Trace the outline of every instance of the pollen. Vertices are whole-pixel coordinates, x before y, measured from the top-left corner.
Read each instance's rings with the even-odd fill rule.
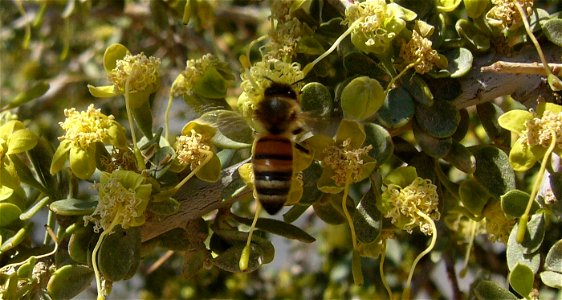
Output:
[[[65,109],[64,112],[66,118],[64,122],[59,122],[59,124],[66,132],[64,136],[59,137],[59,140],[69,140],[76,146],[82,149],[87,149],[92,143],[108,141],[109,137],[110,127],[114,126],[115,122],[113,115],[107,116],[101,113],[99,109],[95,109],[93,104],[91,104],[86,111],[78,112],[75,108]]]
[[[554,136],[556,139],[555,149],[562,149],[562,112],[556,113],[546,110],[543,114],[541,118],[535,118],[528,120],[525,124],[526,129],[522,133],[522,138],[525,143],[530,146],[540,146],[544,148],[548,148]]]
[[[405,61],[406,65],[414,63],[414,67],[417,73],[424,74],[432,70],[434,65],[438,63],[440,60],[437,50],[432,49],[432,42],[425,37],[421,36],[415,29],[412,33],[412,37],[407,43],[403,43],[401,47],[400,54],[401,58]]]
[[[241,86],[245,94],[250,98],[251,102],[257,102],[262,100],[265,89],[270,86],[272,82],[291,85],[303,79],[304,75],[298,63],[289,63],[273,58],[268,58],[270,59],[255,63],[250,69],[249,73],[242,73],[241,75],[242,81]]]
[[[128,82],[128,90],[130,93],[143,92],[151,92],[157,89],[159,85],[159,81],[160,73],[159,74],[160,59],[155,57],[146,57],[143,53],[135,55],[127,54],[123,59],[117,60],[115,68],[109,72],[108,76],[110,80],[114,85],[115,89],[121,93],[125,93],[125,88]]]
[[[431,225],[422,217],[417,212],[423,213],[432,219],[437,220],[441,217],[437,207],[439,199],[438,200],[437,188],[430,180],[417,177],[411,184],[403,188],[396,185],[389,185],[387,189],[384,193],[390,196],[388,205],[392,207],[387,212],[384,217],[391,218],[391,222],[409,233],[416,227],[419,227],[422,232],[427,235],[432,235]]]
[[[515,219],[508,219],[505,215],[501,208],[500,202],[496,202],[487,206],[484,211],[485,221],[485,230],[488,235],[489,240],[494,242],[498,241],[502,242],[506,244],[508,240],[511,231],[515,223]]]
[[[343,186],[349,183],[348,179],[352,182],[357,182],[361,175],[364,162],[362,158],[365,155],[372,149],[372,144],[361,148],[353,149],[350,144],[352,139],[346,139],[341,146],[332,145],[325,150],[326,155],[323,161],[325,164],[333,170],[334,174],[332,178],[338,186]]]
[[[190,135],[183,135],[178,137],[176,143],[176,150],[178,162],[182,165],[185,166],[189,165],[192,170],[199,166],[205,159],[211,149],[211,148],[208,144],[208,139],[195,131],[196,130],[191,130]]]

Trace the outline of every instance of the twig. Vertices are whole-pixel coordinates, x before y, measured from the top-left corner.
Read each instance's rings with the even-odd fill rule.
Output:
[[[481,67],[481,72],[491,72],[503,74],[535,74],[545,76],[547,76],[546,71],[542,64],[536,62],[530,63],[512,62],[502,61],[498,61],[488,66]],[[557,74],[562,75],[562,64],[548,64],[548,68],[550,69],[553,74]]]

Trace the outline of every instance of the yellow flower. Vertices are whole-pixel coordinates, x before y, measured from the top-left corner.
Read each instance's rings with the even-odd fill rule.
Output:
[[[515,223],[515,219],[508,219],[503,212],[501,207],[501,203],[498,201],[492,204],[487,205],[483,212],[485,219],[485,230],[488,234],[489,239],[494,242],[499,241],[507,244],[508,239],[511,231]]]
[[[118,170],[111,173],[102,173],[99,184],[97,186],[99,193],[99,201],[95,211],[91,216],[84,217],[85,222],[95,222],[94,230],[98,233],[100,229],[111,231],[117,225],[121,225],[122,228],[126,229],[130,227],[139,226],[145,223],[145,217],[144,213],[150,199],[152,188],[150,184],[146,183],[143,176],[132,171]]]
[[[127,54],[124,58],[116,61],[116,66],[108,74],[109,79],[113,83],[114,87],[118,93],[125,93],[127,83],[129,93],[143,93],[147,92],[151,93],[156,91],[160,84],[159,80],[160,75],[159,73],[160,59],[155,57],[146,57],[143,53],[135,55]]]
[[[345,15],[345,23],[349,26],[355,26],[351,34],[352,43],[360,50],[376,54],[384,54],[392,45],[393,40],[406,26],[406,21],[410,21],[416,18],[416,14],[414,12],[404,8],[397,4],[393,3],[387,4],[385,0],[366,0],[368,1],[354,3],[346,8]]]
[[[203,92],[203,89],[198,89],[198,84],[203,77],[210,72],[221,76],[214,78],[214,82],[222,82],[221,80],[229,79],[231,75],[227,64],[221,61],[215,56],[211,54],[206,54],[198,59],[192,59],[187,61],[185,70],[178,76],[172,85],[171,92],[172,96],[192,96],[200,91]],[[224,97],[224,93],[226,92],[226,86],[220,85],[216,94]],[[217,88],[215,83],[213,87]],[[206,86],[207,90],[210,86]],[[203,96],[208,96],[205,93]],[[218,98],[216,97],[209,97],[212,98]]]
[[[206,158],[209,155],[211,148],[208,144],[208,140],[200,134],[192,129],[188,135],[182,135],[178,137],[175,145],[176,149],[177,157],[178,162],[183,166],[190,166],[191,171],[192,170],[198,167]]]
[[[391,222],[397,227],[410,233],[415,227],[419,227],[422,232],[427,235],[433,235],[432,226],[424,216],[437,221],[441,217],[438,208],[439,199],[436,186],[430,180],[417,177],[414,167],[402,167],[393,171],[384,181],[388,181],[386,190],[382,193],[382,199],[381,203],[377,203],[377,207],[387,218],[391,218]]]
[[[442,59],[436,50],[432,49],[432,42],[427,38],[421,35],[418,31],[413,30],[411,39],[406,43],[401,44],[400,57],[404,60],[406,65],[413,64],[417,73],[424,74],[432,70],[435,65],[440,66],[442,65]]]
[[[351,145],[351,137],[343,141],[342,145],[332,145],[324,150],[325,154],[323,162],[324,164],[333,170],[334,174],[331,178],[332,178],[338,186],[345,186],[347,179],[351,182],[356,182],[362,179],[364,163],[364,159],[372,148],[372,145],[358,148],[353,148]]]
[[[17,120],[11,120],[0,126],[0,201],[8,198],[13,194],[14,190],[20,187],[20,180],[16,170],[16,168],[10,156],[25,152],[35,147],[38,137],[33,132],[26,128],[22,122]]]
[[[73,108],[64,110],[66,118],[64,122],[58,123],[65,131],[65,135],[58,138],[61,142],[54,155],[50,172],[54,174],[62,169],[67,159],[70,161],[70,167],[74,175],[82,179],[87,179],[92,175],[96,167],[96,143],[110,144],[118,148],[123,148],[127,147],[127,143],[125,133],[125,129],[115,120],[113,116],[107,116],[101,113],[99,109],[95,109],[91,104],[86,111],[79,112]]]
[[[510,28],[514,25],[521,25],[521,16],[514,3],[516,1],[519,3],[528,16],[533,13],[532,9],[533,5],[533,0],[493,0],[491,1],[494,6],[490,9],[486,15],[486,20],[487,18],[489,24],[498,27],[505,30]]]

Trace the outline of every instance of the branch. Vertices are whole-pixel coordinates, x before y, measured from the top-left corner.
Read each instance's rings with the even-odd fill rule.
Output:
[[[481,72],[492,72],[502,74],[535,74],[543,76],[547,76],[546,72],[543,65],[536,62],[530,63],[523,63],[513,62],[499,61],[487,66],[481,67]],[[562,64],[548,64],[549,68],[553,74],[562,74]]]
[[[243,161],[226,169],[222,172],[220,180],[211,184],[196,182],[190,185],[189,183],[176,194],[176,199],[180,200],[180,206],[178,211],[172,215],[160,217],[154,216],[145,223],[142,230],[142,241],[145,242],[175,228],[185,228],[190,221],[201,217],[217,209],[225,207],[229,207],[235,202],[251,193],[249,190],[227,200],[222,199],[221,193],[230,183],[239,178],[238,168],[248,161]]]
[[[544,101],[557,102],[560,96],[553,93],[546,82],[545,78],[539,74],[519,73],[498,73],[482,72],[482,68],[488,67],[490,63],[499,61],[518,64],[539,61],[538,56],[533,46],[528,46],[509,57],[492,53],[475,56],[472,70],[466,75],[460,79],[462,94],[454,101],[456,108],[464,108],[482,103],[491,101],[498,97],[510,95],[528,107],[534,107],[538,98],[541,97]],[[543,48],[547,61],[560,61],[560,48],[552,44],[546,44]]]

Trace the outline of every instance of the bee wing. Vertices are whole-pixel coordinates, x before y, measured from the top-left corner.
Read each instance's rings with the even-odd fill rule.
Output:
[[[250,147],[253,142],[253,130],[248,125],[245,119],[237,112],[229,110],[214,110],[203,114],[200,118],[202,121],[211,125],[217,129],[217,133],[213,139],[213,142],[218,146],[226,148],[245,148]]]

